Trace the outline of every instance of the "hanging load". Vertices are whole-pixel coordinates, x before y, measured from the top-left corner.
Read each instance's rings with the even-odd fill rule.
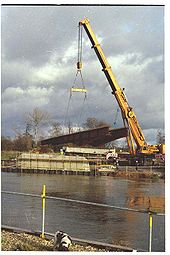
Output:
[[[78,92],[85,93],[85,97],[86,97],[87,89],[85,89],[84,81],[82,75],[82,69],[83,65],[82,60],[82,26],[79,25],[78,36],[78,51],[77,66],[77,70],[76,75],[72,88],[70,90],[70,96],[72,96],[72,92]],[[80,76],[80,81],[82,88],[80,87],[75,87],[77,80],[78,76]]]
[[[80,88],[76,88],[72,87],[70,90],[70,92],[81,92],[86,93],[87,91],[87,89],[82,88],[84,89]]]
[[[77,71],[76,75],[72,88],[70,90],[70,95],[72,95],[72,92],[78,92],[85,93],[85,98],[86,96],[87,90],[85,88],[84,81],[82,75],[82,69],[83,65],[82,60],[82,26],[79,25],[78,36],[78,50],[77,67]],[[80,81],[82,88],[78,87],[75,87],[78,76],[80,76]]]
[[[66,126],[67,122],[67,121],[70,123],[70,119],[69,121],[67,119],[68,117],[70,105],[71,101],[73,101],[72,98],[74,92],[79,93],[84,93],[84,98],[82,104],[82,105],[80,108],[80,114],[78,122],[78,125],[80,125],[80,123],[84,109],[84,105],[87,97],[87,90],[85,87],[83,78],[82,73],[82,69],[83,65],[82,60],[82,27],[83,26],[79,25],[78,34],[78,49],[77,62],[76,69],[77,67],[75,78],[73,84],[73,85],[70,89],[70,95],[68,103],[65,117],[65,121],[64,122]]]
[[[81,70],[83,65],[81,61],[78,61],[77,64],[77,70]]]

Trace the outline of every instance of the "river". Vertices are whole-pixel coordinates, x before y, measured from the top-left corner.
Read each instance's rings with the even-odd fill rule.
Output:
[[[159,211],[164,207],[165,185],[164,180],[131,180],[119,178],[115,178],[106,176],[99,176],[61,175],[10,173],[1,173],[1,190],[33,194],[42,194],[42,185],[46,183],[47,195],[50,196],[68,198],[130,208],[141,209],[147,209],[150,200],[153,206]],[[53,233],[58,230],[62,230],[74,237],[111,243],[120,243],[136,249],[148,250],[149,223],[147,214],[126,211],[122,211],[108,208],[63,201],[46,199],[45,231]],[[42,203],[40,198],[2,193],[1,200],[1,224],[38,231],[41,231],[42,213]],[[165,217],[153,215],[153,236],[152,251],[165,251]]]

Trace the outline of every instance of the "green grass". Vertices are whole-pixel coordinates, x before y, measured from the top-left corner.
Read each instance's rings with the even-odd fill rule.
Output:
[[[22,152],[14,151],[1,151],[1,160],[9,160],[14,159]]]

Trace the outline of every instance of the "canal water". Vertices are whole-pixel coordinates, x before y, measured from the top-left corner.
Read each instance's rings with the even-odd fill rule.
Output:
[[[164,180],[142,180],[138,181],[104,176],[99,176],[61,175],[10,173],[3,172],[1,176],[1,190],[33,194],[41,194],[43,184],[46,184],[47,194],[48,196],[68,198],[105,204],[138,209],[147,209],[150,202],[155,210],[162,212],[164,205]],[[46,201],[45,231],[53,233],[58,230],[62,230],[74,237],[98,241],[127,245],[135,249],[139,249],[148,250],[149,224],[148,214],[126,211],[122,211],[108,208],[63,201],[48,199]],[[41,198],[2,193],[1,200],[1,223],[8,226],[23,228],[35,231],[41,231],[42,215],[42,203]],[[153,242],[152,247],[153,251],[165,251],[165,217],[153,215]]]

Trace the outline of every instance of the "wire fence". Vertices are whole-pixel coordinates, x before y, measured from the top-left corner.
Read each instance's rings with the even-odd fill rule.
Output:
[[[50,199],[63,201],[68,202],[84,204],[89,205],[103,207],[110,208],[118,210],[127,211],[143,213],[147,214],[151,213],[156,215],[159,216],[165,216],[165,214],[163,213],[159,213],[154,211],[148,210],[150,209],[144,210],[135,209],[131,208],[123,207],[116,206],[105,204],[98,203],[85,201],[72,199],[59,197],[45,196],[46,199]],[[3,191],[1,192],[7,194],[20,195],[24,196],[37,197],[42,198],[42,195],[32,194],[27,193],[23,193],[7,191]]]
[[[79,200],[67,198],[57,197],[50,196],[46,196],[46,188],[44,184],[43,186],[43,190],[41,195],[35,194],[24,193],[8,191],[2,191],[2,194],[6,194],[13,195],[29,197],[36,198],[40,198],[42,201],[42,222],[41,227],[42,231],[41,236],[43,239],[45,236],[45,223],[46,225],[45,218],[45,212],[46,208],[45,203],[46,200],[55,201],[63,201],[63,202],[79,204],[91,206],[95,207],[102,208],[102,207],[115,210],[131,212],[136,213],[147,214],[148,216],[149,235],[148,246],[148,251],[152,251],[152,243],[153,221],[153,215],[160,216],[165,216],[165,213],[160,213],[150,210],[150,208],[149,208],[146,210],[142,210],[131,208],[123,207],[112,205],[105,204],[92,202]]]

